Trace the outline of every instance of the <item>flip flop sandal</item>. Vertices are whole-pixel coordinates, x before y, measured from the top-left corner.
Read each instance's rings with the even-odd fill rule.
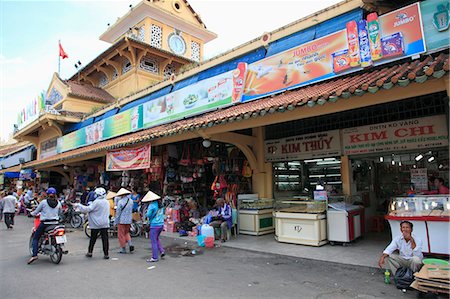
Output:
[[[27,264],[31,264],[32,263],[38,259],[38,257],[33,257],[31,258],[30,258],[28,262],[27,263]]]

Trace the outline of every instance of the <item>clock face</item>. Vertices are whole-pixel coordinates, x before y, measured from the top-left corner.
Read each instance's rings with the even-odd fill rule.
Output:
[[[168,41],[169,47],[175,54],[182,55],[185,53],[186,49],[186,45],[184,39],[180,36],[176,34],[171,34],[169,37]]]

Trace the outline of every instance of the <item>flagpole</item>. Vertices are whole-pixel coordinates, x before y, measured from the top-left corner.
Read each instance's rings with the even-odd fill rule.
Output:
[[[60,51],[60,40],[58,40],[58,76],[60,73],[60,62],[61,58]]]

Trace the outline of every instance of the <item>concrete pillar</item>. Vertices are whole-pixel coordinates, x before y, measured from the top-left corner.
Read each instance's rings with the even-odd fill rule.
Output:
[[[341,156],[341,175],[343,190],[343,194],[346,195],[351,195],[351,162],[348,156]]]

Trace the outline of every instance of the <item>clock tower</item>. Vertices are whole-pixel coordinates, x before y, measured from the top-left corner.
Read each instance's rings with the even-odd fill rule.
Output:
[[[123,98],[157,83],[170,78],[186,66],[203,61],[203,48],[205,43],[217,37],[215,33],[209,31],[198,15],[186,0],[144,0],[133,7],[106,30],[100,37],[101,41],[109,42],[111,46],[70,79],[86,84],[103,89],[115,98]]]
[[[147,44],[155,48],[163,50],[196,62],[202,61],[203,55],[203,48],[205,43],[217,37],[214,33],[207,30],[200,17],[186,0],[144,0],[134,7],[131,7],[130,11],[121,18],[99,37],[102,40],[111,43],[115,42],[124,36],[130,37]]]

